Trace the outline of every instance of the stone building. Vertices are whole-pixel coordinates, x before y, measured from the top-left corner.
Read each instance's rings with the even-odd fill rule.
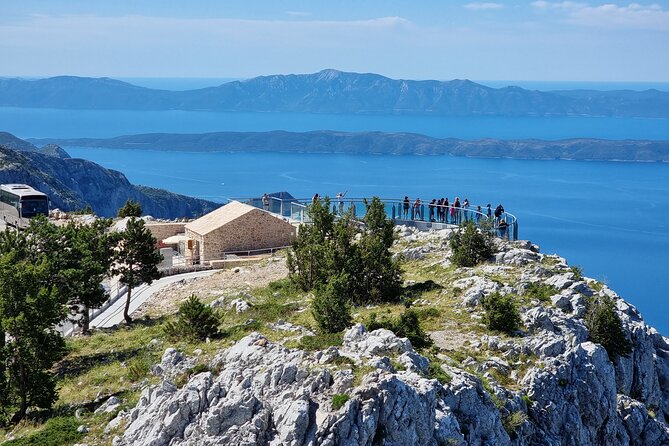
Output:
[[[233,201],[204,216],[185,225],[185,235],[191,241],[192,258],[197,259],[201,262],[222,259],[224,252],[259,250],[289,245],[294,239],[296,234],[296,227],[283,219],[261,209],[238,202]]]

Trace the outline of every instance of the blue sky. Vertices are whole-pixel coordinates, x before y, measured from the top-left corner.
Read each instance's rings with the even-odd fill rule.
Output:
[[[276,73],[306,73],[328,68],[361,72],[375,72],[396,78],[433,79],[611,81],[669,81],[669,0],[640,3],[605,1],[427,1],[373,0],[246,1],[92,0],[0,0],[0,76],[48,76],[65,74],[87,76],[132,77],[174,77],[237,78]]]

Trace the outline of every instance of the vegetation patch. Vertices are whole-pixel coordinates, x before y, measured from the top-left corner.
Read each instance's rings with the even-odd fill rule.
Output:
[[[456,265],[463,267],[473,267],[491,257],[494,252],[494,246],[492,240],[492,236],[489,231],[479,230],[472,221],[467,221],[454,233],[453,237],[450,241],[450,245],[453,252],[451,259]]]
[[[590,340],[603,346],[606,350],[611,361],[614,362],[619,356],[626,357],[632,352],[632,343],[628,340],[622,325],[622,322],[615,309],[615,305],[611,299],[607,297],[602,297],[591,300],[586,318],[586,326],[588,327]]]
[[[518,431],[522,424],[523,424],[529,419],[526,413],[521,411],[517,411],[510,414],[502,419],[502,423],[505,430],[509,435],[512,440],[518,438]]]
[[[483,306],[485,313],[483,319],[487,327],[491,330],[496,330],[504,332],[508,334],[513,334],[520,327],[521,321],[519,311],[514,302],[512,295],[502,295],[497,292],[488,296],[483,299]]]
[[[380,328],[388,329],[400,337],[404,337],[408,338],[414,348],[421,349],[431,346],[433,343],[432,339],[422,329],[418,315],[416,311],[412,309],[407,309],[396,318],[384,317],[378,318],[376,313],[371,313],[364,324],[370,332]]]
[[[218,327],[220,323],[220,315],[209,306],[200,301],[193,293],[185,302],[181,304],[176,317],[176,321],[167,323],[164,329],[168,336],[173,339],[185,338],[191,341],[202,341],[208,338],[212,338],[220,334]]]
[[[524,296],[530,299],[536,299],[542,302],[550,302],[550,297],[558,293],[557,288],[551,285],[541,282],[533,282],[528,285],[524,294]]]
[[[80,423],[75,417],[58,417],[49,419],[45,424],[43,428],[36,432],[23,438],[19,438],[2,443],[3,446],[59,446],[70,445],[75,443],[85,435],[76,431]]]
[[[334,394],[332,398],[332,409],[336,411],[343,407],[346,402],[350,399],[349,395],[345,394]]]
[[[309,351],[324,350],[331,346],[341,346],[343,343],[343,333],[324,333],[322,334],[318,334],[314,336],[302,336],[298,343],[298,348]]]

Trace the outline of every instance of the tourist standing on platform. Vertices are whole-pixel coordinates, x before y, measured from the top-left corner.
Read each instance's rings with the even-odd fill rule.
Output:
[[[450,210],[449,207],[449,202],[448,198],[445,198],[443,204],[443,210],[444,222],[447,223],[448,223],[449,219],[448,218],[448,214]]]
[[[481,205],[477,206],[476,221],[477,226],[480,222],[480,220],[482,212]]]
[[[488,221],[491,221],[492,217],[492,214],[491,205],[489,202],[487,205],[487,213]]]
[[[429,220],[430,222],[434,222],[435,220],[435,215],[436,199],[433,198],[430,202],[429,205]]]
[[[437,202],[437,221],[442,222],[443,222],[443,204],[444,198],[440,198]]]
[[[347,193],[347,191],[345,192],[338,192],[336,196],[337,202],[338,200],[339,214],[342,215],[343,215],[344,206],[344,202],[343,199]]]
[[[506,220],[507,219],[502,219],[497,226],[499,238],[500,237],[504,239],[508,239],[508,226],[509,226]]]
[[[494,214],[495,216],[495,223],[496,225],[500,223],[500,220],[503,213],[505,212],[503,207],[501,203],[496,207]]]
[[[456,197],[454,204],[453,202],[452,214],[451,212],[452,219],[452,223],[459,225],[460,223],[461,218],[460,211],[460,202],[459,197]]]
[[[267,193],[264,193],[262,197],[262,200],[263,208],[266,211],[270,210],[269,209],[269,197]]]
[[[422,217],[420,213],[421,202],[420,198],[417,198],[414,203],[413,206],[413,219],[418,220],[422,220]]]
[[[312,205],[316,203],[316,202],[320,200],[319,194],[317,193],[313,196],[312,201]]]
[[[464,221],[468,221],[469,219],[469,208],[470,204],[467,197],[464,201],[463,203],[463,207]]]
[[[408,196],[405,196],[403,203],[404,219],[406,220],[408,217],[411,204],[409,199]]]

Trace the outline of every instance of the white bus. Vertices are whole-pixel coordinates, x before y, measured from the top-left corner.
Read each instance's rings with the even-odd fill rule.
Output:
[[[18,227],[24,227],[28,225],[30,218],[40,215],[48,216],[49,210],[49,200],[46,194],[42,193],[27,185],[23,184],[2,184],[0,187],[0,216],[6,224]]]

